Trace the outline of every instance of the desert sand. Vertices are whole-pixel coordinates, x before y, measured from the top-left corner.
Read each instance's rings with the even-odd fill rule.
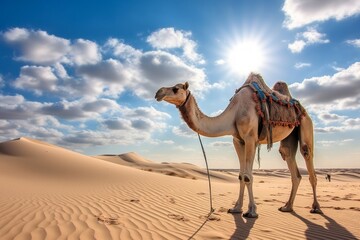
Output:
[[[258,219],[246,219],[239,214],[233,215],[227,213],[227,209],[233,205],[238,195],[239,187],[236,171],[211,171],[213,206],[215,210],[203,227],[199,229],[204,222],[209,211],[209,194],[206,170],[188,163],[157,163],[143,158],[135,153],[117,155],[87,156],[56,146],[29,138],[21,138],[0,143],[0,239],[164,239],[187,239],[195,233],[192,239],[360,239],[360,169],[338,169],[318,170],[318,196],[324,215],[309,214],[312,197],[311,187],[305,171],[295,201],[293,213],[283,213],[276,210],[288,200],[291,186],[289,172],[285,170],[255,170],[254,189],[259,215]],[[325,176],[328,172],[332,175],[331,182],[326,181]],[[246,196],[244,206],[248,205]]]

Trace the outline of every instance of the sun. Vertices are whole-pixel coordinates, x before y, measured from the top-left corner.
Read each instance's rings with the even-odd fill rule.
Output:
[[[225,62],[228,66],[232,72],[242,75],[247,75],[251,72],[260,72],[264,66],[266,58],[266,53],[262,45],[258,41],[252,40],[242,40],[244,41],[239,41],[235,43],[229,47],[227,52]]]

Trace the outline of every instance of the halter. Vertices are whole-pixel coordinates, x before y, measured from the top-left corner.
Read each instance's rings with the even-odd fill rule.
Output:
[[[180,105],[176,106],[177,108],[181,108],[187,103],[190,96],[191,95],[191,91],[188,92],[190,93],[188,93],[186,98],[184,102]]]

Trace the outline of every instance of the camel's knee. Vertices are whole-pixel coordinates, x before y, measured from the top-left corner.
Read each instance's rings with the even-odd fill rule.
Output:
[[[290,155],[290,151],[289,148],[281,146],[280,145],[279,152],[283,160],[286,161],[288,158],[289,160]]]
[[[244,182],[246,184],[250,183],[252,181],[252,177],[248,174],[239,174],[239,178],[240,182]]]
[[[306,144],[305,144],[301,146],[300,151],[305,160],[307,161],[311,159],[312,159],[312,151],[308,145]]]
[[[252,176],[247,174],[244,174],[244,180],[245,184],[250,184],[252,181]]]
[[[300,174],[296,174],[296,175],[291,177],[292,182],[295,184],[300,184],[302,177]]]

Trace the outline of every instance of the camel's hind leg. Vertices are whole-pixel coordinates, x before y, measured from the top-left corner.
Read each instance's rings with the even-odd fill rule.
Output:
[[[234,138],[233,141],[234,146],[239,159],[240,167],[239,179],[240,187],[239,196],[237,201],[236,202],[234,207],[228,210],[228,213],[242,213],[243,211],[243,206],[244,192],[245,186],[244,175],[246,163],[245,160],[245,147],[243,141],[236,138]]]
[[[295,157],[298,146],[298,129],[294,129],[292,133],[285,139],[280,142],[280,146],[279,151],[284,161],[285,160],[286,161],[291,174],[292,186],[291,193],[288,201],[284,206],[279,208],[280,211],[285,212],[289,212],[293,211],[293,205],[296,194],[301,180],[301,176],[297,166]]]
[[[315,172],[313,158],[314,151],[313,132],[313,125],[311,120],[309,116],[307,115],[301,119],[300,130],[300,139],[299,137],[300,145],[300,151],[305,160],[309,176],[309,180],[311,184],[313,192],[313,201],[312,208],[310,212],[313,213],[322,213],[321,209],[320,211],[320,206],[317,200],[316,188],[317,182],[316,174]]]

